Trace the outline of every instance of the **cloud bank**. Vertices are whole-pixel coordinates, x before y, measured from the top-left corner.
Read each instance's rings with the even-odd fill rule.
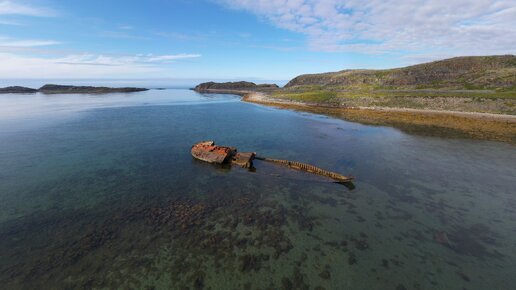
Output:
[[[6,52],[0,52],[0,78],[38,78],[42,76],[40,72],[45,72],[45,78],[68,78],[72,77],[76,78],[119,77],[136,77],[144,75],[164,73],[167,72],[166,65],[178,60],[188,59],[201,57],[201,55],[195,54],[155,55],[151,54],[130,56],[118,55],[76,54],[67,55],[62,57],[29,56]]]
[[[186,54],[164,55],[153,55],[153,54],[129,56],[116,56],[89,54],[79,54],[75,55],[71,55],[61,58],[55,59],[55,63],[63,64],[78,65],[112,66],[137,65],[151,65],[171,63],[177,60],[196,58],[202,57],[198,54]]]
[[[389,0],[373,0],[367,1],[351,0],[217,0],[216,1],[231,8],[245,10],[255,14],[278,27],[306,35],[310,49],[315,51],[334,52],[396,53],[430,55],[435,54],[466,55],[516,53],[516,0],[446,0],[407,0],[403,1]]]

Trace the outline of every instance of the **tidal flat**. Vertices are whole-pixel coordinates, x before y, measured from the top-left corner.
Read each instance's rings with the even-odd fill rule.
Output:
[[[460,135],[439,136],[384,126],[371,126],[313,113],[289,111],[241,102],[237,96],[197,93],[185,90],[165,90],[116,95],[0,96],[3,111],[0,122],[0,284],[9,289],[291,289],[503,289],[516,282],[513,272],[516,267],[516,146],[506,143],[470,139]],[[356,177],[353,189],[311,175],[256,161],[256,171],[215,166],[194,160],[190,155],[190,145],[207,139],[266,156],[305,162]],[[24,105],[33,103],[31,111],[24,110]]]

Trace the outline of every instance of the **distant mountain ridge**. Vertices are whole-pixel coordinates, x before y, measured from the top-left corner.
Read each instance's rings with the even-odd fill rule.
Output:
[[[514,89],[516,85],[516,55],[500,55],[498,56],[480,56],[458,57],[416,65],[400,68],[381,70],[372,70],[358,69],[316,74],[301,75],[291,80],[284,88],[291,88],[307,86],[339,87],[353,89],[505,89]]]

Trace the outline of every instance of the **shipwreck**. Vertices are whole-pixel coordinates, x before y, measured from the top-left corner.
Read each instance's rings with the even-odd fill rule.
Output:
[[[239,166],[245,168],[253,168],[253,159],[269,162],[288,167],[289,168],[314,174],[326,177],[331,179],[338,183],[346,184],[352,182],[354,178],[350,176],[345,176],[341,174],[319,168],[315,166],[295,161],[291,161],[257,156],[256,152],[238,152],[237,147],[222,146],[216,145],[214,141],[202,141],[192,146],[191,151],[192,156],[197,159],[206,162],[214,164],[230,164]]]

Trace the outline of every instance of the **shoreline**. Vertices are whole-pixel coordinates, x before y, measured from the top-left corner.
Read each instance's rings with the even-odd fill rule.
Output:
[[[200,93],[210,93],[233,94],[241,96],[241,101],[284,109],[295,110],[319,114],[327,115],[344,120],[368,125],[393,127],[409,133],[433,136],[477,139],[478,140],[498,141],[512,144],[516,144],[516,115],[511,115],[488,113],[455,111],[381,107],[342,107],[292,101],[279,100],[269,97],[268,93],[263,91],[241,90],[208,90]]]
[[[502,120],[513,123],[516,123],[516,115],[498,114],[492,113],[470,112],[446,110],[424,109],[403,108],[385,107],[349,107],[327,106],[319,104],[306,103],[294,101],[288,101],[280,100],[268,97],[265,93],[259,92],[243,92],[239,93],[242,95],[242,101],[251,103],[272,104],[286,106],[290,105],[298,107],[313,107],[333,109],[354,110],[371,110],[391,112],[402,112],[427,114],[453,115],[457,116],[473,118]]]

